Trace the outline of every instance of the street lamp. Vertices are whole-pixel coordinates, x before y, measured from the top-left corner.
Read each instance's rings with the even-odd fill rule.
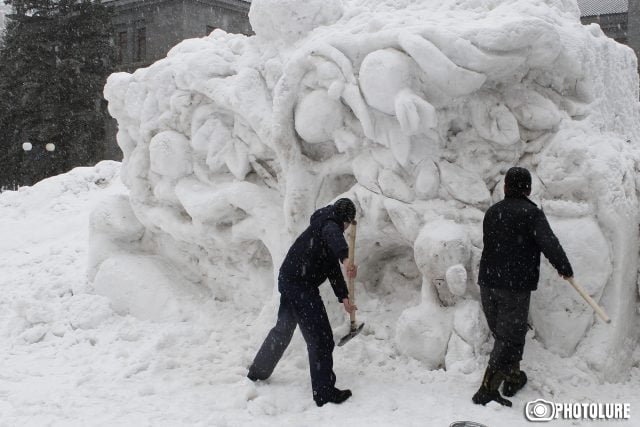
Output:
[[[39,143],[35,144],[40,148],[35,150],[33,143],[29,141],[25,141],[22,145],[23,153],[29,153],[29,155],[22,158],[21,163],[21,184],[31,185],[40,179],[48,176],[51,169],[50,161],[45,159],[44,151],[52,153],[56,150],[56,145],[51,142],[44,144],[44,150],[42,150],[42,145]]]
[[[31,151],[33,147],[32,143],[28,141],[27,141],[22,144],[22,146],[23,150],[27,152]],[[45,146],[46,151],[51,152],[55,151],[56,147],[54,143],[47,143]]]

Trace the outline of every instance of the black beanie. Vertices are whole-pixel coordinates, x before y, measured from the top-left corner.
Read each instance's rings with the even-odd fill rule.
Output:
[[[351,223],[355,218],[356,212],[356,208],[354,204],[350,199],[346,198],[341,198],[334,203],[334,205],[338,219],[343,222]]]
[[[530,193],[532,180],[530,172],[526,169],[521,167],[512,167],[507,172],[505,179],[505,196],[525,196]]]

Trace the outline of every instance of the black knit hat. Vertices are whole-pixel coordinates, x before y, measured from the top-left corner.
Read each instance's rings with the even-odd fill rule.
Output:
[[[356,208],[354,204],[350,199],[346,198],[342,198],[337,200],[334,204],[337,216],[340,221],[345,222],[351,223],[355,218],[356,212]]]
[[[530,193],[532,180],[530,172],[526,169],[521,167],[512,167],[507,172],[505,179],[506,195],[511,195],[518,196],[527,195]]]

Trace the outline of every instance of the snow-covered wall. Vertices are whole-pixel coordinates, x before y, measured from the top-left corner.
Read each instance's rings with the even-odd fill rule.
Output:
[[[91,277],[98,292],[112,296],[122,310],[153,319],[189,315],[171,299],[219,298],[262,312],[255,321],[266,329],[273,307],[277,270],[290,242],[305,228],[311,211],[342,196],[352,197],[359,209],[357,259],[364,306],[380,320],[369,322],[369,332],[394,341],[399,351],[423,361],[427,367],[471,371],[478,353],[485,351],[488,333],[478,300],[477,273],[482,246],[482,213],[502,196],[502,176],[511,165],[527,166],[534,175],[533,199],[541,204],[573,263],[576,278],[611,315],[612,325],[600,324],[578,294],[544,262],[539,290],[532,297],[531,320],[537,337],[553,353],[582,356],[595,372],[619,379],[631,363],[631,351],[636,344],[638,247],[638,145],[640,137],[636,59],[631,49],[607,39],[597,25],[581,26],[575,0],[253,0],[249,15],[256,36],[232,35],[219,30],[204,38],[183,41],[162,60],[133,74],[119,73],[110,76],[105,91],[111,113],[119,122],[118,142],[124,154],[122,177],[131,194],[101,207],[92,217]],[[126,303],[159,296],[152,304]],[[118,277],[137,276],[123,285]]]

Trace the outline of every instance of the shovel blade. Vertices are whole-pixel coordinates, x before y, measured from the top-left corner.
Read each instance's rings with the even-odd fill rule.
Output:
[[[361,323],[357,328],[351,329],[349,333],[340,339],[340,340],[337,345],[342,346],[352,339],[354,337],[360,333],[363,328],[364,324],[365,323]]]

